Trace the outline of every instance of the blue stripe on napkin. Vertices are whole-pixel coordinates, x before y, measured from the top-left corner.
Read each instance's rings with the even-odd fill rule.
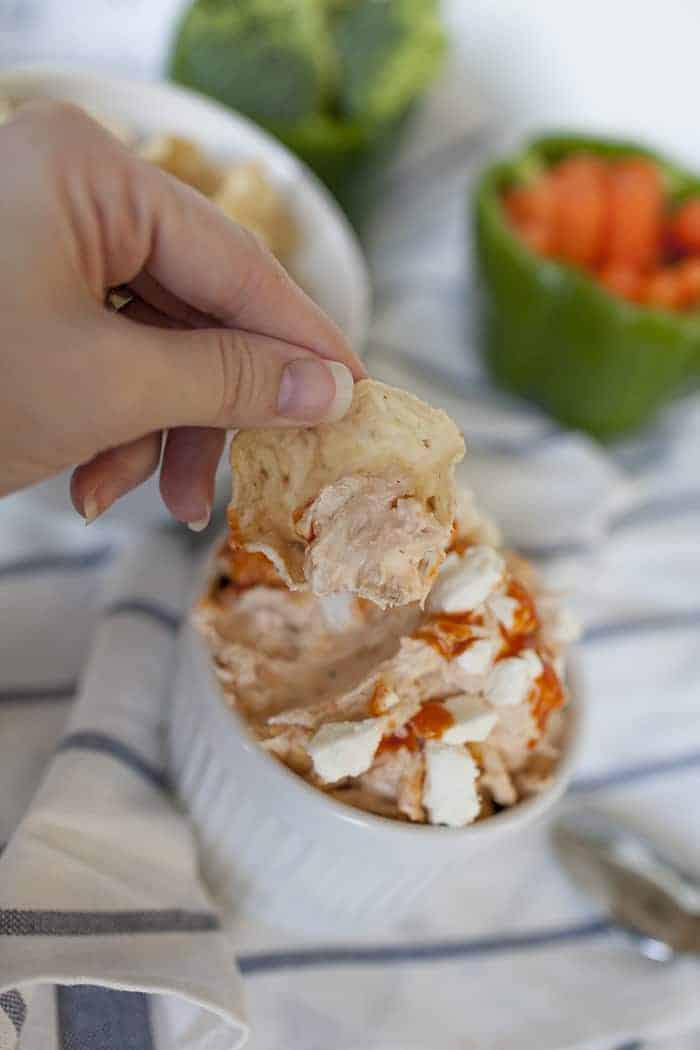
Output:
[[[569,789],[571,793],[582,793],[612,787],[616,787],[648,778],[662,776],[672,773],[680,773],[687,770],[700,769],[700,750],[695,750],[680,755],[623,766],[612,771],[578,778],[574,780]]]
[[[150,1018],[150,1006],[148,997],[143,993],[117,990],[91,985],[62,986],[57,989],[57,1006],[60,1046],[62,1050],[153,1050],[154,1044]]]
[[[25,1021],[27,1012],[26,1003],[21,993],[14,989],[10,989],[0,994],[0,1007],[11,1021],[18,1035],[20,1034]]]
[[[0,704],[7,703],[21,703],[51,701],[62,701],[74,698],[78,688],[78,680],[72,680],[67,682],[41,686],[17,686],[4,689],[0,689]]]
[[[174,908],[133,911],[74,911],[15,909],[0,909],[0,936],[67,936],[72,937],[135,934],[150,934],[204,932],[220,929],[219,918],[213,912]]]
[[[113,736],[99,731],[84,730],[72,733],[63,738],[56,749],[58,753],[70,750],[84,750],[107,755],[119,761],[141,775],[155,786],[164,790],[168,788],[168,780],[165,772],[153,765],[136,751],[124,742]]]
[[[58,572],[72,572],[95,568],[106,564],[114,554],[114,550],[112,546],[105,545],[92,550],[73,553],[55,553],[31,556],[6,562],[0,564],[0,581],[11,577]]]
[[[582,639],[584,643],[606,642],[631,636],[637,633],[660,632],[666,632],[674,630],[694,628],[700,626],[700,608],[686,610],[674,611],[627,620],[593,625],[585,630]]]
[[[106,606],[103,610],[103,615],[109,617],[132,614],[147,617],[171,631],[177,631],[182,621],[182,614],[167,608],[155,602],[138,598],[132,599],[123,599]]]
[[[260,952],[239,956],[239,965],[242,973],[249,976],[281,970],[363,965],[390,965],[408,963],[433,963],[541,948],[554,947],[586,939],[607,935],[616,928],[609,920],[594,919],[581,924],[519,934],[509,934],[458,941],[432,942],[414,945],[358,947],[325,946],[287,951]]]
[[[611,531],[616,532],[627,528],[650,523],[659,520],[667,524],[670,517],[683,516],[689,513],[700,512],[700,492],[696,489],[657,498],[646,500],[642,505],[631,508],[621,513],[612,520]]]
[[[528,559],[539,562],[553,560],[559,558],[569,558],[584,555],[591,552],[591,545],[583,542],[561,542],[536,545],[518,545],[518,554]]]

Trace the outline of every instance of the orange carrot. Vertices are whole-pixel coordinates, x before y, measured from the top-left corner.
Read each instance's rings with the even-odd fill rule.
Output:
[[[660,246],[663,208],[663,189],[659,171],[653,163],[643,158],[631,158],[615,162],[610,168],[610,207],[607,240],[606,262],[625,264],[642,269],[652,267],[656,262]]]
[[[582,152],[566,158],[527,185],[515,187],[504,194],[503,205],[508,218],[525,244],[535,253],[575,264],[594,274],[611,293],[627,301],[676,310],[700,307],[700,195],[688,200],[669,217],[664,215],[664,193],[661,175],[655,164],[641,156],[610,161]]]
[[[531,222],[522,224],[517,228],[520,236],[530,249],[537,254],[544,256],[552,256],[554,244],[552,228],[542,223]]]
[[[668,225],[672,243],[683,251],[691,253],[700,253],[700,196],[690,199],[678,207],[671,217]]]
[[[643,295],[643,299],[648,305],[661,307],[672,310],[680,308],[683,304],[684,295],[682,275],[678,273],[678,267],[672,266],[665,266],[657,269],[647,279]]]
[[[606,164],[598,158],[579,153],[561,162],[554,171],[554,179],[556,203],[554,223],[554,251],[557,257],[572,263],[586,267],[593,266],[598,262],[603,247],[608,201]]]
[[[608,290],[624,299],[634,302],[640,302],[644,299],[645,287],[645,280],[641,271],[632,267],[622,264],[608,264],[597,273],[600,281]]]
[[[700,304],[700,260],[697,256],[683,260],[677,265],[678,277],[680,288],[680,306],[688,308]]]
[[[547,225],[551,222],[554,208],[554,198],[552,181],[548,174],[540,176],[533,182],[525,186],[516,187],[508,191],[504,197],[504,205],[512,221],[518,226],[534,223],[538,224]]]

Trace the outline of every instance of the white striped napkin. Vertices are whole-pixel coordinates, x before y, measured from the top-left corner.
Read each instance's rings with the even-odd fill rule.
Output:
[[[54,662],[70,663],[74,617],[84,616],[91,647],[74,704],[28,811],[0,859],[0,1048],[12,1047],[25,1022],[40,1032],[52,1013],[51,1042],[36,1042],[25,1032],[21,1046],[104,1048],[230,1050],[246,1041],[240,981],[232,950],[199,878],[191,830],[169,796],[163,765],[163,732],[175,663],[175,640],[189,581],[189,562],[183,546],[171,537],[158,535],[143,539],[114,537],[111,545],[87,546],[81,551],[29,556],[1,568],[3,648],[9,643],[4,626],[24,631],[22,645],[4,652],[0,750],[0,795],[11,803],[16,785],[7,775],[33,759],[37,744],[48,753],[57,727],[52,717],[41,732],[44,714],[65,713],[63,698],[71,692],[73,668],[58,673]],[[54,621],[53,647],[39,644],[45,602]],[[30,720],[37,725],[34,739],[22,732]]]

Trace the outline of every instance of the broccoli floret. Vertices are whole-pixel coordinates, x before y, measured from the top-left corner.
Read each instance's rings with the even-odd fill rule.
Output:
[[[177,33],[170,68],[173,79],[215,98],[261,123],[300,155],[345,203],[350,190],[364,181],[393,147],[409,112],[439,65],[445,44],[436,0],[194,0]]]
[[[334,93],[336,59],[322,0],[196,0],[179,26],[170,69],[173,79],[212,96],[267,126],[282,126],[296,123],[324,108]]]
[[[337,4],[333,35],[340,59],[339,106],[343,113],[370,125],[391,122],[401,116],[420,94],[436,72],[445,49],[445,40],[435,0],[352,0]]]

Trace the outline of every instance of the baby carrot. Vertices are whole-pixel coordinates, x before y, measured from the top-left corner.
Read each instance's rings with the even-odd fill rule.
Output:
[[[648,278],[643,293],[643,299],[648,305],[657,306],[669,309],[677,309],[683,305],[684,294],[682,277],[675,266],[667,266],[656,269]]]
[[[610,292],[632,302],[643,302],[646,281],[641,271],[625,264],[613,263],[605,266],[598,273],[599,280]]]
[[[554,231],[554,251],[557,257],[572,263],[586,267],[594,266],[598,261],[602,252],[608,206],[607,177],[606,165],[599,159],[583,153],[566,159],[558,165],[554,173],[555,196]]]
[[[700,253],[700,197],[694,197],[680,205],[670,218],[669,225],[670,236],[673,244],[684,251],[694,253]]]
[[[652,267],[656,261],[660,246],[663,212],[663,189],[659,171],[653,163],[643,158],[631,158],[615,162],[610,169],[610,204],[606,259],[608,263],[625,264],[642,269]]]
[[[504,205],[511,219],[516,225],[533,224],[550,225],[554,208],[554,198],[552,180],[548,175],[542,175],[528,185],[516,187],[508,191],[504,197]]]

